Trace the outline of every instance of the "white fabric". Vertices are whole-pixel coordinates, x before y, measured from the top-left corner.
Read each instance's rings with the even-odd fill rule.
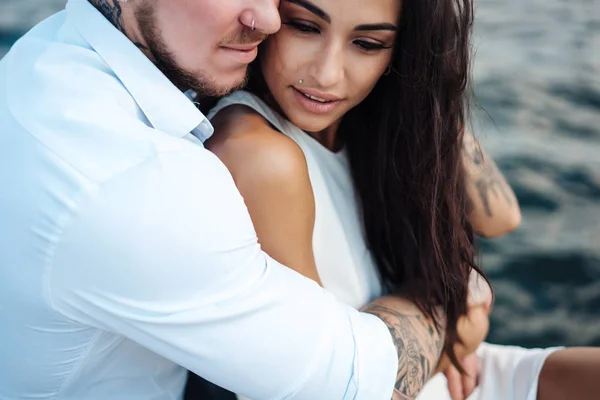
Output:
[[[233,104],[242,104],[252,108],[260,114],[276,129],[294,140],[304,152],[315,199],[316,215],[313,243],[317,269],[325,288],[349,304],[360,307],[380,294],[381,290],[375,264],[366,246],[347,158],[345,152],[333,153],[270,108],[259,98],[247,92],[239,91],[221,100],[207,116],[211,118],[222,109]],[[485,343],[477,350],[481,365],[481,386],[470,396],[468,400],[535,400],[538,378],[545,357],[557,349],[525,349],[516,347],[496,346]],[[445,376],[439,373],[429,381],[419,396],[418,400],[451,400]],[[248,400],[239,395],[239,400]]]
[[[498,399],[537,400],[538,379],[544,362],[549,355],[564,347],[555,347],[544,349],[527,349],[511,346],[501,346],[484,343],[476,352],[480,363],[481,373],[481,382],[478,392],[473,394],[476,400]]]
[[[544,362],[548,356],[563,347],[556,347],[544,349],[529,349],[513,346],[506,346],[484,343],[477,349],[477,355],[480,367],[479,385],[467,400],[537,400],[538,379]],[[417,400],[451,400],[447,387],[447,380],[442,374],[438,374],[429,381],[419,396]]]
[[[261,399],[390,399],[397,368],[397,354],[385,323],[371,315],[358,313],[311,281],[276,263],[261,251],[245,205],[223,163],[197,143],[213,133],[209,121],[126,39],[85,0],[70,0],[65,11],[47,19],[18,41],[0,64],[0,378],[0,399],[106,400],[171,400],[181,398],[186,374],[185,367],[222,386]]]

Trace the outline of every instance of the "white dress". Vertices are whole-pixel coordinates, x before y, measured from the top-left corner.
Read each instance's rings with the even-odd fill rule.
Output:
[[[244,91],[239,91],[222,99],[208,114],[209,119],[225,107],[236,104],[246,105],[261,115],[277,130],[294,140],[304,153],[315,200],[315,221],[313,244],[316,266],[324,287],[345,303],[358,308],[381,295],[382,291],[375,263],[367,247],[362,227],[362,222],[346,153],[342,151],[332,152],[287,120],[275,112],[256,96]],[[481,366],[480,385],[468,400],[536,400],[537,379],[545,358],[555,349],[531,349],[483,344],[478,351]],[[448,392],[446,379],[441,373],[429,380],[418,400],[451,400]]]

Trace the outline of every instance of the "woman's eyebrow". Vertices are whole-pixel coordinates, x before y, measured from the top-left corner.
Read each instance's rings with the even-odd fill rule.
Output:
[[[329,15],[324,11],[320,8],[312,3],[308,0],[284,0],[286,1],[304,8],[326,22],[331,24],[331,19]],[[398,27],[391,23],[378,23],[374,24],[363,24],[358,26],[353,30],[358,31],[372,31],[381,30],[398,31]]]
[[[295,4],[304,8],[323,20],[328,23],[331,23],[331,19],[329,15],[324,11],[320,8],[307,0],[284,0],[290,3]]]
[[[398,31],[398,27],[396,25],[389,23],[380,23],[378,24],[366,24],[357,26],[354,30],[357,31],[368,31],[385,30],[394,31],[394,32]]]

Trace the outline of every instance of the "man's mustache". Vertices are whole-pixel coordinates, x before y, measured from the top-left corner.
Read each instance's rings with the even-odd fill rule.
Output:
[[[268,36],[268,35],[257,31],[253,31],[246,28],[236,33],[221,40],[220,46],[241,45],[255,43],[264,41]]]

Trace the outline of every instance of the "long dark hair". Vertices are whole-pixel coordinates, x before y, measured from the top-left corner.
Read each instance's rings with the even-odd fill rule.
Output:
[[[454,364],[458,363],[453,348],[460,339],[457,333],[457,320],[467,312],[468,277],[472,269],[484,275],[474,262],[473,230],[467,219],[466,175],[462,162],[462,141],[468,113],[468,89],[470,66],[470,39],[473,21],[473,0],[404,0],[390,73],[382,76],[368,97],[344,116],[338,133],[348,152],[353,178],[359,195],[366,238],[385,288],[412,301],[441,328],[442,322],[436,316],[436,308],[441,307],[447,317],[445,350]],[[257,62],[250,78],[249,89],[260,95],[267,93]]]

